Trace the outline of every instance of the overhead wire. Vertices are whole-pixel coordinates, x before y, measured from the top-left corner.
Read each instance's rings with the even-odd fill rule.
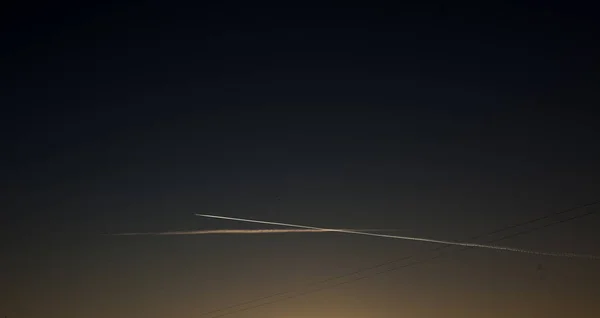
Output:
[[[211,316],[209,318],[218,318],[284,301],[328,289],[344,285],[382,274],[431,261],[443,257],[443,253],[436,256],[419,261],[368,274],[333,284],[302,292],[294,291],[284,291],[242,302],[199,314],[202,317],[223,312],[225,312],[217,315]],[[487,233],[477,235],[470,238],[472,240],[496,234],[527,225],[535,223],[578,210],[594,206],[600,204],[600,199],[584,204],[567,209],[554,212],[543,216],[505,226]],[[399,258],[373,265],[368,267],[364,267],[352,272],[332,277],[305,285],[303,288],[307,288],[324,284],[341,279],[353,276],[389,265],[416,258],[419,255],[411,255]],[[529,229],[506,235],[499,238],[488,241],[485,243],[493,243],[526,234],[552,226],[582,218],[596,213],[599,211],[591,211]],[[436,252],[452,247],[452,245],[443,245],[420,254]],[[462,248],[456,252],[467,250],[476,247],[468,246]],[[289,296],[272,300],[267,302],[262,301],[286,295],[290,295]],[[243,307],[254,303],[260,303],[249,307]],[[230,311],[229,310],[241,307],[238,310]]]
[[[267,221],[252,219],[237,218],[225,216],[201,214],[195,214],[198,216],[203,217],[245,222],[254,223],[275,225],[306,229],[336,232],[349,234],[370,236],[382,238],[407,240],[439,244],[481,248],[498,250],[512,252],[533,254],[538,255],[559,257],[582,258],[600,260],[600,256],[596,255],[559,252],[546,252],[512,247],[466,242],[453,241],[427,238],[421,237],[397,235],[372,233],[368,232],[351,230],[323,228],[312,226]]]

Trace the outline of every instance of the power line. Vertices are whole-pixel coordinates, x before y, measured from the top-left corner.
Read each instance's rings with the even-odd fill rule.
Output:
[[[313,293],[347,284],[378,275],[427,262],[442,257],[443,253],[421,261],[411,263],[385,270],[376,272],[369,275],[368,274],[352,279],[310,290],[304,292],[296,293],[289,291],[281,292],[239,303],[200,314],[201,317],[225,311],[280,296],[289,295],[283,298],[278,298],[272,301],[267,302],[263,302],[254,306],[240,308],[240,309],[213,316],[210,318],[217,318],[261,307]],[[506,231],[515,228],[534,223],[571,212],[577,210],[600,204],[600,200],[599,200],[549,214],[540,217],[506,226],[496,230],[487,233],[474,236],[468,240],[472,240]],[[414,259],[416,255],[408,256],[388,261],[371,266],[359,269],[350,273],[340,275],[309,284],[303,288],[319,285],[365,272],[410,259]],[[598,211],[591,211],[586,213],[574,216],[527,230],[521,231],[488,241],[485,243],[493,243],[529,233],[555,225],[571,221],[596,213]],[[441,251],[453,245],[445,245],[428,251],[427,253]],[[474,248],[475,247],[464,247],[456,252],[458,252]]]
[[[476,239],[483,236],[487,236],[525,225],[533,223],[580,209],[599,204],[600,200],[593,202],[556,212],[530,220],[506,226],[500,229],[488,233],[475,236],[470,239]],[[353,272],[333,277],[320,281],[312,283],[304,287],[308,287],[325,283],[354,275],[391,264],[410,259],[415,258],[415,254],[410,256],[404,257],[357,270]],[[294,293],[293,291],[285,291],[236,304],[201,314],[201,316],[224,311],[245,305],[276,297]],[[559,221],[550,223],[540,227],[529,230],[524,230],[489,242],[495,242],[532,232],[544,228],[557,224],[562,223],[583,217],[595,213],[594,211]],[[258,307],[271,303],[297,297],[305,294],[305,292],[271,302],[263,303]],[[220,317],[241,311],[252,309],[257,307],[253,306],[251,307],[246,307],[241,310],[220,315],[215,317]],[[452,246],[446,245],[428,251],[433,252],[442,250]],[[318,291],[322,289],[331,288],[339,285],[335,284],[307,292],[309,293]],[[406,267],[405,266],[375,273],[374,275]],[[473,247],[467,247],[458,251],[462,251]],[[355,280],[350,280],[340,284],[345,284]],[[364,279],[369,276],[364,276],[356,280]],[[430,260],[441,257],[440,255],[428,260]],[[410,266],[417,263],[412,263]]]
[[[567,209],[558,211],[536,218],[521,222],[515,223],[487,233],[477,235],[469,238],[468,240],[475,240],[485,236],[489,236],[495,234],[519,227],[534,223],[557,216],[565,214],[576,210],[595,205],[600,203],[600,199],[593,202]],[[375,269],[399,262],[415,258],[415,255],[412,255],[394,259],[368,267],[364,267],[352,272],[328,278],[307,284],[304,288],[322,284]],[[242,302],[214,310],[202,313],[200,316],[205,316],[232,309],[246,305],[276,297],[293,293],[295,291],[283,291]],[[429,252],[433,252],[449,248],[452,245],[445,245],[428,251]]]
[[[381,234],[362,231],[339,229],[333,229],[316,227],[312,226],[275,222],[250,219],[237,218],[224,216],[200,214],[195,215],[202,217],[222,219],[236,221],[284,226],[305,229],[336,232],[349,234],[370,236],[383,238],[407,240],[424,242],[440,244],[482,248],[499,250],[513,252],[562,257],[598,259],[600,260],[600,256],[570,253],[545,252],[512,247],[476,243],[468,242],[452,241],[419,237],[385,234]]]
[[[245,307],[235,311],[213,316],[210,318],[215,318],[227,316],[232,314],[249,310],[273,304],[279,302],[296,298],[306,295],[352,283],[358,281],[371,277],[398,270],[416,265],[422,264],[445,256],[443,254],[439,254],[424,260],[407,264],[389,269],[358,277],[357,278],[344,281],[331,285],[322,286],[322,287],[291,295],[287,297],[281,298],[268,302],[249,307]],[[573,217],[535,228],[527,231],[523,231],[502,237],[494,240],[488,241],[488,243],[495,242],[531,232],[548,227],[552,225],[563,223],[596,213],[597,212],[590,212]],[[458,252],[474,248],[472,247],[464,247],[456,252]],[[431,251],[437,251],[449,246],[444,246]],[[413,257],[408,257],[404,259],[412,258]]]

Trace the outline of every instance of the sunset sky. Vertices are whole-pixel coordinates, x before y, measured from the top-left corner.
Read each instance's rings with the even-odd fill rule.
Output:
[[[440,258],[435,244],[329,232],[187,235],[113,235],[109,234],[274,229],[282,227],[197,217],[206,214],[342,229],[394,230],[389,234],[459,241],[600,199],[600,124],[594,110],[599,104],[600,67],[595,10],[522,1],[520,5],[457,6],[428,4],[381,7],[340,6],[321,2],[319,6],[263,5],[247,2],[189,6],[171,1],[82,2],[77,4],[15,5],[2,11],[0,147],[0,318],[198,317],[265,318],[534,317],[600,317],[600,261],[542,256],[481,249],[446,248]],[[528,233],[494,243],[523,249],[600,255],[600,213],[578,216],[600,210],[596,204],[473,241],[483,243],[522,231]],[[307,293],[288,299],[275,298],[226,311],[209,312],[283,292]],[[351,274],[378,265],[374,270]]]

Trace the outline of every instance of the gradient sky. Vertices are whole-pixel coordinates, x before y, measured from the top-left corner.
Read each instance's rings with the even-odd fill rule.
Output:
[[[398,229],[398,234],[459,241],[506,226],[600,199],[600,134],[594,109],[599,103],[598,33],[591,10],[525,2],[518,6],[485,4],[478,8],[428,4],[400,7],[282,7],[230,4],[192,7],[173,2],[105,2],[7,8],[2,19],[1,131],[0,224],[0,314],[10,318],[201,317],[201,313],[278,292],[295,290],[305,284],[413,254],[424,256],[437,245],[334,233],[298,233],[255,235],[144,236],[108,236],[103,234],[265,228],[261,226],[195,217],[199,213],[337,228]],[[227,317],[370,317],[600,317],[600,262],[478,250],[450,253],[446,257],[301,297],[238,313]],[[503,241],[501,245],[548,251],[600,254],[600,216],[596,214]]]

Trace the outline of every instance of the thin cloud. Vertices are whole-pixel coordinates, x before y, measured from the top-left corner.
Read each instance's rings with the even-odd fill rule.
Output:
[[[112,235],[121,236],[132,236],[145,235],[150,236],[173,235],[216,235],[239,234],[270,234],[293,233],[316,233],[335,232],[339,230],[323,229],[221,229],[217,230],[205,230],[183,231],[154,232],[123,233],[110,234]],[[369,231],[373,232],[380,231],[394,231],[392,230],[370,229],[363,229],[362,231],[368,232]]]

